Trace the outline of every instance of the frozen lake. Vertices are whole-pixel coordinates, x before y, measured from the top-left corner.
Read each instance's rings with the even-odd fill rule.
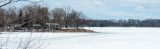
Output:
[[[90,28],[86,27],[86,29],[94,30],[95,31],[100,33],[48,33],[50,32],[44,33],[34,33],[31,35],[35,38],[39,37],[46,40],[42,41],[41,41],[42,43],[43,41],[44,45],[48,45],[44,48],[47,49],[160,49],[160,28],[148,28],[150,27],[143,28],[129,27],[131,28],[127,27],[92,27]],[[19,39],[23,39],[22,40],[26,38],[31,34],[29,33],[26,32],[22,33],[17,33],[9,34],[10,37],[13,38],[11,37],[16,37],[16,39],[14,39],[12,43],[8,44],[8,46],[14,45],[16,46],[17,42],[18,44]],[[6,35],[2,35],[2,37],[7,35],[5,34]],[[46,44],[50,43],[49,44],[49,45]],[[37,42],[36,40],[35,42]],[[2,38],[1,39],[2,41]]]

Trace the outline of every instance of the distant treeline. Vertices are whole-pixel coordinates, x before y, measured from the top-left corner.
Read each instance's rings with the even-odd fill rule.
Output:
[[[133,19],[129,19],[127,20],[86,20],[90,23],[86,23],[85,26],[94,27],[160,27],[160,19],[151,19],[141,20]]]

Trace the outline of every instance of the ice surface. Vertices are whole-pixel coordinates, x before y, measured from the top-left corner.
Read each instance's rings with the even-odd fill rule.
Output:
[[[90,27],[85,27],[85,29],[88,29],[93,30],[97,32],[100,32],[98,33],[53,33],[49,32],[43,33],[36,33],[36,32],[32,34],[32,37],[37,38],[45,39],[45,41],[43,41],[45,44],[46,46],[49,42],[49,45],[44,49],[160,49],[160,28],[155,28],[143,27],[139,28],[133,27],[92,27],[88,28]],[[24,39],[26,38],[31,34],[27,32],[22,33],[12,32],[13,33],[8,35],[12,38],[13,37],[17,37],[16,40],[14,38],[14,42],[11,43],[17,44],[15,42],[17,41],[18,44],[19,39],[18,41],[18,39],[22,38]],[[7,36],[7,34],[3,34],[2,37]],[[10,44],[8,45],[12,45],[14,44]]]

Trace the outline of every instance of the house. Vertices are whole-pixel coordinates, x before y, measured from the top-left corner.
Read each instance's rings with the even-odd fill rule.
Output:
[[[21,24],[16,24],[13,26],[15,30],[23,30],[20,28],[22,28]]]
[[[34,24],[33,23],[32,28],[37,29],[41,29],[41,25],[39,24]]]
[[[54,29],[58,30],[61,29],[59,24],[57,23],[46,23],[48,29]]]

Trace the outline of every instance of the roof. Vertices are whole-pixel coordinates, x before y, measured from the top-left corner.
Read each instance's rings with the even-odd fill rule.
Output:
[[[57,23],[45,23],[48,25],[60,25]]]
[[[40,24],[34,24],[31,26],[40,26]]]

